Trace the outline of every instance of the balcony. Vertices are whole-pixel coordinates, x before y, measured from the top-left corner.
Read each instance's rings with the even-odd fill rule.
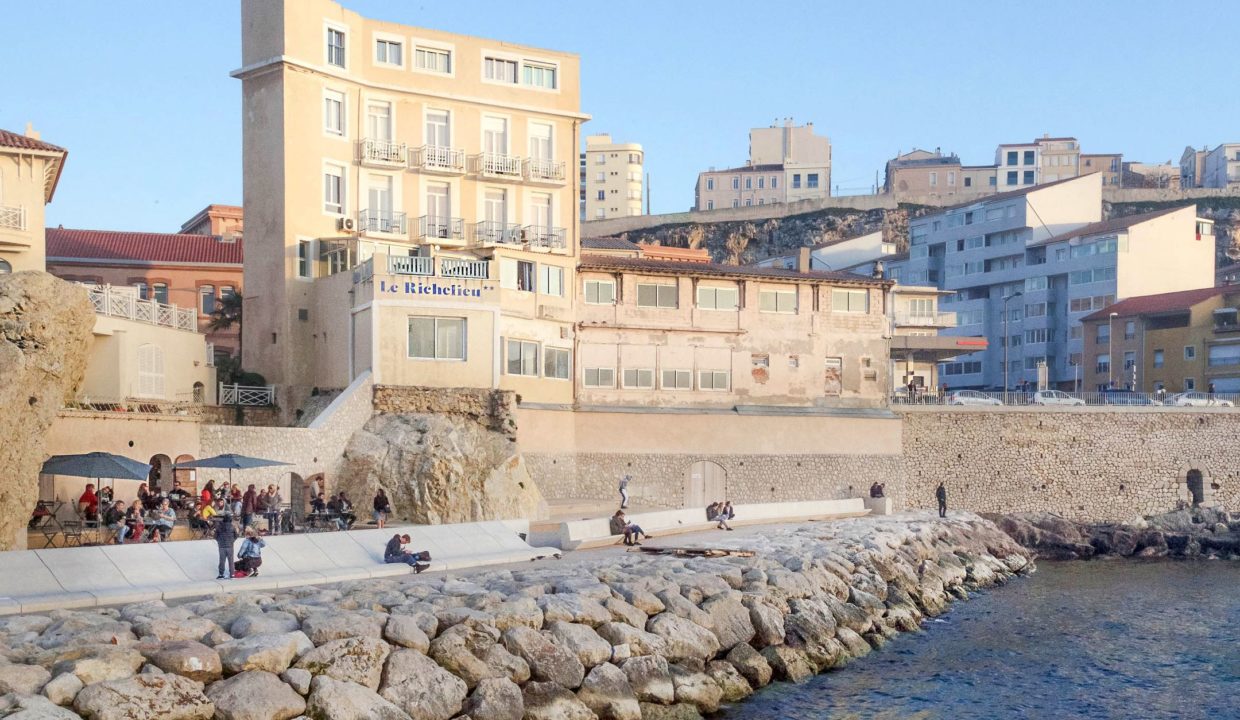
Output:
[[[405,212],[394,212],[384,213],[368,210],[362,210],[358,216],[358,231],[364,234],[405,235],[407,231]]]
[[[359,161],[363,166],[384,167],[403,167],[406,163],[407,149],[405,144],[385,140],[363,139],[359,141]]]
[[[443,240],[444,244],[464,243],[464,221],[460,218],[445,218],[427,215],[419,218],[417,239],[434,242]]]
[[[26,216],[24,207],[0,206],[0,228],[7,228],[22,231],[26,230]]]
[[[450,258],[442,258],[440,266],[440,276],[464,279],[479,279],[484,280],[489,279],[489,260],[481,260]]]
[[[390,274],[399,275],[434,276],[434,265],[433,258],[428,256],[410,256],[388,255],[388,269]]]
[[[527,181],[540,183],[561,184],[565,181],[565,163],[551,160],[531,158],[525,161],[525,176]]]
[[[531,225],[522,229],[525,243],[533,249],[564,250],[566,246],[564,228],[556,227],[548,227]]]
[[[463,150],[449,147],[430,145],[424,145],[409,152],[409,165],[410,169],[427,172],[447,174],[461,174],[465,173],[466,156]]]
[[[522,244],[520,225],[493,221],[484,221],[473,224],[473,242],[481,245],[504,244]]]
[[[474,171],[481,176],[494,179],[509,180],[521,180],[523,176],[523,162],[521,157],[496,153],[482,153],[474,156]]]
[[[894,319],[896,327],[918,327],[953,328],[957,326],[957,318],[955,312],[930,312],[926,313],[896,312]]]

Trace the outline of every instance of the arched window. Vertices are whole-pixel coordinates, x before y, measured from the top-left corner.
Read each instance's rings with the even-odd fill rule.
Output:
[[[193,395],[193,402],[198,403],[203,403],[205,400],[205,385],[201,382],[195,382],[192,387]]]
[[[165,390],[164,359],[162,350],[159,346],[152,344],[145,344],[138,347],[138,397],[162,399],[166,397]]]
[[[4,259],[0,259],[0,274],[7,274],[12,272],[12,267],[10,263]]]

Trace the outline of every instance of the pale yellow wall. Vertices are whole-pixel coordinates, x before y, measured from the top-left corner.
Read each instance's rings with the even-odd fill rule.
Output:
[[[585,221],[642,214],[643,202],[643,169],[644,153],[639,143],[612,143],[609,135],[587,136],[585,151]],[[630,163],[630,154],[636,154],[640,162]],[[597,194],[601,189],[605,194],[605,200],[599,200]],[[599,180],[599,173],[603,173],[603,180]]]
[[[207,364],[206,339],[201,334],[124,318],[96,315],[91,351],[88,357],[87,373],[78,395],[100,399],[121,399],[145,397],[158,400],[189,402],[193,400],[193,387],[196,382],[203,383],[204,399],[209,405],[214,403],[216,392],[215,368]],[[138,359],[139,347],[152,343],[163,352],[164,376],[164,395],[159,397],[139,396]]]
[[[25,270],[45,270],[45,171],[52,160],[45,154],[33,154],[0,147],[0,209],[7,211],[14,209],[22,209],[24,216],[24,227],[13,227],[0,221],[0,259],[9,263],[13,272]]]
[[[1215,249],[1212,236],[1203,236],[1199,239],[1196,234],[1196,206],[1193,205],[1133,226],[1127,230],[1127,251],[1117,252],[1117,298],[1122,298],[1207,287],[1214,285]]]
[[[1036,189],[1025,195],[1025,225],[1033,229],[1030,242],[1036,242],[1101,220],[1101,177],[1098,173],[1077,178],[1073,181]],[[1000,191],[1008,189],[1001,184]]]

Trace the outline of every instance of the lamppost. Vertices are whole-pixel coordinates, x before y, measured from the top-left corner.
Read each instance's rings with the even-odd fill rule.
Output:
[[[1118,316],[1118,312],[1110,312],[1108,319],[1108,381],[1107,390],[1114,389],[1113,372],[1114,361],[1113,354],[1113,320]]]
[[[1013,299],[1022,296],[1023,292],[1017,291],[1003,298],[1003,326],[1004,330],[1003,345],[1003,381],[1004,386],[1003,390],[1006,394],[1009,389],[1009,362],[1008,355],[1010,343],[1010,337],[1008,329],[1009,315],[1008,302]]]

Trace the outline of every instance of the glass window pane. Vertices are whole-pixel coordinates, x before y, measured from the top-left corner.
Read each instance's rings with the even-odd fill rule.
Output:
[[[418,317],[409,319],[409,356],[415,358],[435,359],[435,319]]]

